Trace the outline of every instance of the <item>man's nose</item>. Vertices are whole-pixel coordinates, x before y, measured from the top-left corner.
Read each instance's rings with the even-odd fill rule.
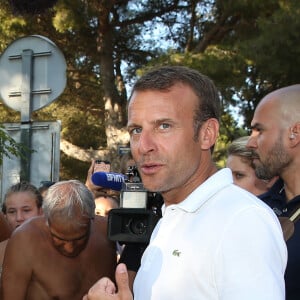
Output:
[[[252,132],[248,139],[246,146],[248,148],[256,148],[257,146],[255,133],[254,135]]]
[[[17,211],[16,216],[17,223],[18,222],[23,222],[25,220],[23,215],[22,211]]]
[[[143,130],[140,136],[138,146],[140,153],[144,154],[153,151],[155,148],[155,141],[154,134],[150,132],[146,131]]]
[[[65,252],[68,253],[73,253],[74,251],[74,249],[75,247],[73,242],[65,242],[63,246]]]

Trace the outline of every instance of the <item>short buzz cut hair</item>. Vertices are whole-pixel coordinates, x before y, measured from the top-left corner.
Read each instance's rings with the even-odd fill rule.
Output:
[[[162,91],[167,91],[178,82],[190,86],[198,98],[198,106],[195,111],[194,120],[193,119],[194,125],[195,137],[197,137],[199,129],[204,122],[211,118],[214,118],[220,121],[220,99],[218,91],[214,83],[210,78],[194,69],[183,66],[163,66],[151,70],[137,80],[133,87],[129,102],[132,96],[135,91],[155,90]]]

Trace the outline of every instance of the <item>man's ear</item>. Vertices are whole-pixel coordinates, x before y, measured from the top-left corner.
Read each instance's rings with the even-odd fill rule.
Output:
[[[290,134],[289,136],[290,144],[293,148],[294,147],[300,143],[300,122],[298,122],[294,124],[290,129]]]
[[[200,136],[202,148],[204,150],[209,150],[216,142],[219,132],[219,123],[217,119],[213,118],[212,118],[210,119],[209,119],[203,123],[200,129]]]

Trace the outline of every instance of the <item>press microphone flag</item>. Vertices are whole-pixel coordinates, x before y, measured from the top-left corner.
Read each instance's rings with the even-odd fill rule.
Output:
[[[100,186],[104,188],[111,189],[116,191],[120,191],[122,188],[123,184],[127,178],[127,176],[119,173],[107,172],[95,172],[92,176],[92,181],[94,185]]]

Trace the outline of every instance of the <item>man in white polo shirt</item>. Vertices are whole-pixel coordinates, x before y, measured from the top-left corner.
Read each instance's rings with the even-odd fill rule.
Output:
[[[227,300],[281,300],[285,299],[284,284],[284,274],[287,258],[287,252],[280,225],[273,211],[253,195],[234,184],[230,168],[218,171],[212,159],[212,153],[219,131],[219,101],[218,92],[210,79],[193,69],[178,67],[164,67],[151,71],[138,80],[133,89],[128,106],[128,128],[132,153],[145,187],[151,191],[160,192],[164,198],[163,215],[153,232],[150,243],[143,255],[140,267],[134,282],[134,300],[180,300],[184,299]],[[84,299],[94,300],[117,299],[127,300],[133,298],[126,286],[128,279],[123,265],[118,266],[116,276],[119,291],[107,280],[98,282]]]

